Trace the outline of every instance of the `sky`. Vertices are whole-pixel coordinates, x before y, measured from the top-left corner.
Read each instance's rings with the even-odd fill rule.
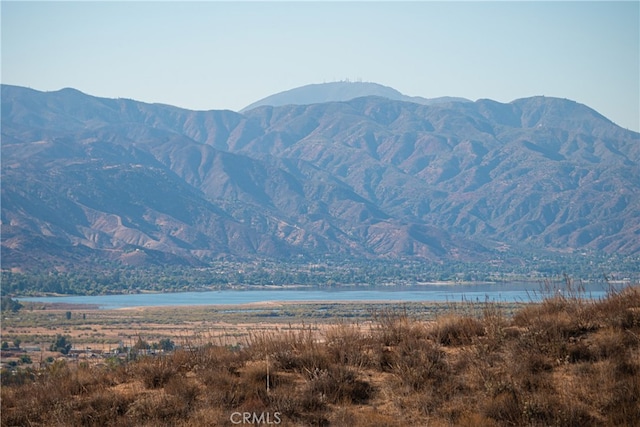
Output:
[[[232,2],[209,1],[193,2],[146,1],[141,2],[15,2],[1,1],[1,82],[46,91],[72,87],[95,96],[164,103],[197,110],[223,109],[238,110],[266,96],[306,84],[346,80],[374,82],[392,87],[407,95],[427,97],[454,96],[472,99],[489,98],[501,102],[537,95],[567,98],[590,106],[619,125],[638,132],[640,128],[640,2],[507,2],[360,1]]]

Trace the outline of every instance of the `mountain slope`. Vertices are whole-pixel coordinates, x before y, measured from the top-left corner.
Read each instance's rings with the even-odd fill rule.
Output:
[[[529,241],[541,246],[614,250],[638,250],[638,244],[634,234],[637,229],[640,209],[638,202],[639,158],[638,134],[621,129],[589,108],[570,101],[541,97],[501,104],[490,101],[430,107],[375,99],[359,99],[346,103],[277,108],[278,117],[293,118],[281,121],[266,107],[247,112],[246,116],[258,118],[271,133],[278,132],[283,140],[297,141],[289,146],[275,145],[268,151],[275,156],[289,156],[305,160],[338,173],[343,180],[392,215],[423,222],[469,236],[488,233],[494,238],[514,242]],[[306,132],[289,135],[302,117],[315,120]],[[283,108],[296,112],[290,115],[283,114]]]
[[[169,106],[91,97],[71,89],[48,93],[2,85],[2,266],[27,266],[48,258],[52,263],[104,257],[131,263],[160,262],[196,263],[221,257],[243,258],[336,255],[362,257],[415,257],[434,261],[487,259],[493,246],[509,245],[572,251],[581,250],[634,253],[640,249],[640,135],[620,128],[588,107],[562,99],[534,97],[503,104],[488,100],[427,105],[373,97],[318,104],[256,107],[242,115],[228,111],[195,112]]]

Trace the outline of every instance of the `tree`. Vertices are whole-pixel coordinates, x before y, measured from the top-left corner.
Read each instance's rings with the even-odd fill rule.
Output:
[[[13,341],[14,347],[19,349],[20,348],[20,344],[22,343],[21,339],[17,338],[16,337]]]
[[[1,311],[9,311],[16,312],[23,308],[23,305],[19,302],[15,300],[8,296],[3,296],[1,299]]]
[[[63,354],[68,354],[71,349],[72,345],[68,338],[68,337],[58,334],[54,343],[50,347],[50,351],[57,351]]]
[[[173,350],[175,346],[174,342],[170,339],[168,338],[164,338],[159,341],[159,347],[164,351],[171,351]]]
[[[133,348],[137,350],[148,350],[150,347],[149,343],[145,341],[144,341],[139,335],[138,340],[134,345]]]
[[[66,311],[65,316],[67,320],[70,320],[72,315],[71,311]]]

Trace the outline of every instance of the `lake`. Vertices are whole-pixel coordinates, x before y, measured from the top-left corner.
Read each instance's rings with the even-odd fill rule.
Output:
[[[397,302],[482,302],[486,301],[497,302],[538,302],[544,295],[541,284],[528,282],[526,283],[456,284],[424,284],[408,286],[372,286],[329,288],[297,288],[226,290],[195,292],[167,293],[148,293],[116,295],[40,297],[17,298],[21,301],[98,305],[101,309],[115,309],[145,306],[231,305],[265,302],[320,302],[353,301],[363,302],[367,301],[378,302],[384,301]],[[590,283],[585,285],[585,298],[601,298],[606,296],[607,285],[603,283]]]

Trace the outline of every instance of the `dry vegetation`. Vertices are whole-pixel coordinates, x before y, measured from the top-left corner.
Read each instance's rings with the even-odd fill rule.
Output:
[[[170,339],[179,345],[196,340],[228,345],[245,344],[248,336],[257,332],[296,328],[311,325],[317,329],[323,329],[327,326],[346,319],[361,326],[370,324],[373,315],[399,305],[386,302],[267,302],[254,304],[163,307],[145,307],[104,310],[97,307],[68,304],[25,303],[25,307],[17,313],[4,314],[2,325],[2,340],[10,343],[18,337],[24,345],[46,348],[53,342],[58,334],[68,336],[75,347],[81,349],[88,347],[104,351],[113,350],[121,344],[129,347],[140,337],[149,342],[156,342],[163,338]],[[401,310],[416,320],[433,320],[444,313],[473,311],[482,303],[440,302],[406,302],[401,304]],[[498,308],[511,315],[522,303],[499,303]]]
[[[562,294],[521,308],[512,317],[490,304],[472,312],[443,314],[434,321],[418,320],[407,314],[381,312],[369,328],[342,322],[320,331],[305,328],[293,331],[256,331],[248,336],[246,346],[224,346],[219,343],[195,342],[168,355],[143,357],[125,364],[115,361],[93,366],[56,362],[33,374],[2,376],[2,426],[18,425],[229,426],[242,419],[232,413],[262,414],[261,422],[289,426],[396,426],[419,425],[499,426],[545,426],[634,425],[640,418],[640,287],[631,287],[596,302]]]

